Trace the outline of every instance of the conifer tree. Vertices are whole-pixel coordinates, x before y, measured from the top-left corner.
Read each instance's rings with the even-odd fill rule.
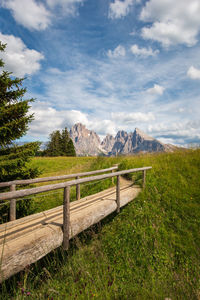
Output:
[[[60,133],[59,129],[51,133],[49,138],[50,140],[47,145],[46,151],[45,149],[44,151],[44,155],[47,156],[76,156],[76,153],[73,142],[70,137],[67,128],[66,128]]]
[[[31,156],[33,156],[39,147],[39,143],[29,143],[22,146],[16,146],[14,143],[15,140],[20,138],[28,131],[28,125],[33,119],[33,115],[28,114],[30,104],[34,99],[25,100],[24,97],[27,89],[22,87],[24,78],[14,78],[10,72],[3,70],[4,64],[3,60],[0,58],[0,182],[18,179],[34,178],[38,174],[38,170],[33,168],[27,167],[27,162]],[[6,46],[0,42],[0,51],[4,51]]]
[[[62,129],[61,140],[62,140],[61,143],[61,155],[62,155],[66,156],[68,152],[68,145],[70,138],[69,133],[66,127],[63,131]]]
[[[68,143],[68,149],[66,153],[66,156],[76,156],[76,153],[74,145],[72,140],[71,137]]]
[[[47,146],[46,152],[47,154],[47,156],[61,156],[61,148],[62,138],[59,130],[55,131],[50,134],[50,140]]]
[[[22,87],[24,78],[14,78],[10,72],[3,70],[4,64],[3,60],[0,58],[0,182],[13,181],[11,180],[34,178],[39,174],[38,168],[28,167],[27,164],[28,160],[29,162],[30,157],[35,155],[36,151],[38,151],[40,143],[37,142],[33,143],[28,143],[22,146],[18,146],[15,144],[15,140],[21,138],[27,132],[29,123],[33,120],[33,115],[28,114],[30,104],[34,99],[25,100],[24,97],[27,89]],[[32,200],[27,200],[17,202],[17,218],[22,217],[28,214],[33,213],[34,209]],[[0,207],[0,222],[7,221],[8,211],[9,204]],[[0,52],[4,51],[7,46],[0,42]]]

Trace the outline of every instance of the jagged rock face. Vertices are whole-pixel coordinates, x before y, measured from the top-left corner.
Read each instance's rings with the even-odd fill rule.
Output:
[[[112,151],[115,141],[115,139],[112,135],[108,134],[103,140],[101,144],[102,148],[108,153]]]
[[[73,140],[77,155],[89,155],[94,156],[98,155],[102,153],[106,155],[123,155],[132,154],[140,152],[151,152],[174,151],[177,147],[170,145],[166,145],[155,139],[149,136],[137,128],[136,128],[134,132],[128,133],[124,131],[119,131],[115,137],[111,135],[107,135],[101,144],[99,136],[93,131],[88,130],[85,126],[80,123],[73,125],[70,131],[70,136]]]
[[[140,152],[154,152],[165,151],[165,149],[164,144],[163,144],[157,140],[149,136],[137,128],[136,128],[134,132],[129,134],[128,137],[128,138],[121,152],[121,154],[135,153]]]
[[[115,138],[115,142],[113,146],[112,151],[111,151],[113,155],[118,155],[116,154],[122,153],[123,149],[124,146],[127,140],[128,136],[127,132],[123,131],[119,131],[116,136]]]
[[[88,130],[85,126],[80,123],[78,123],[73,126],[70,131],[70,137],[72,138],[76,151],[77,155],[90,155],[94,156],[100,154],[98,153],[102,152],[101,146],[101,142],[99,136],[93,131]]]

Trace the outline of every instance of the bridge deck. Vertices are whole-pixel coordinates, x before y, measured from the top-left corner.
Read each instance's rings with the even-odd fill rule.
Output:
[[[0,281],[6,279],[24,269],[28,265],[37,261],[48,253],[62,244],[63,238],[62,226],[63,224],[63,205],[49,210],[0,225],[0,248],[1,262]],[[115,211],[117,207],[116,202],[116,187],[113,187],[98,193],[70,203],[70,239]],[[140,191],[139,186],[133,186],[133,183],[123,179],[121,183],[120,196],[120,205],[121,207],[125,205],[136,197]]]

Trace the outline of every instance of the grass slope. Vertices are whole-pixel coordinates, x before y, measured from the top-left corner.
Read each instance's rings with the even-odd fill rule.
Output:
[[[13,295],[13,299],[77,299],[163,299],[167,298],[176,299],[200,299],[200,236],[199,232],[200,224],[200,186],[199,182],[200,168],[200,150],[181,152],[143,155],[119,159],[121,169],[152,165],[153,169],[147,173],[147,181],[145,190],[138,196],[136,200],[125,207],[115,218],[111,217],[97,226],[76,238],[71,244],[70,251],[66,254],[60,249],[55,251],[39,262],[25,271],[4,283],[2,287],[2,299],[8,299],[8,295]],[[113,159],[101,158],[94,161],[93,167],[100,168],[113,163]],[[138,181],[142,178],[138,177],[134,179]]]

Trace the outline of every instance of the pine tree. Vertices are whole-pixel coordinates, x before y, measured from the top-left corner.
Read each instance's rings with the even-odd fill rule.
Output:
[[[68,143],[68,151],[66,152],[66,156],[76,156],[76,153],[74,145],[72,140],[71,137]]]
[[[61,154],[62,156],[66,156],[68,152],[68,145],[70,138],[69,133],[66,127],[63,131],[62,129],[61,140]]]
[[[49,137],[50,141],[48,142],[46,150],[44,150],[44,156],[76,156],[76,153],[73,142],[70,137],[67,128],[63,129],[61,134],[59,130],[58,130],[51,133]]]
[[[24,97],[27,89],[22,87],[24,78],[14,78],[10,72],[3,70],[4,64],[3,60],[0,58],[0,182],[4,182],[19,179],[35,178],[39,173],[37,168],[28,167],[27,163],[32,155],[33,157],[39,148],[40,143],[28,143],[22,146],[18,146],[15,144],[15,140],[21,138],[27,132],[29,123],[33,120],[33,115],[28,114],[30,104],[34,99],[25,100]],[[21,201],[17,204],[17,217],[21,217],[31,212],[31,200]],[[8,207],[2,206],[0,213],[1,216],[8,212]],[[0,42],[0,52],[5,51],[6,46]]]
[[[50,134],[50,140],[47,146],[46,152],[47,154],[47,156],[61,156],[61,148],[62,138],[59,130],[55,131]]]
[[[29,115],[28,112],[31,103],[35,99],[24,100],[24,96],[26,92],[26,88],[22,88],[23,78],[14,78],[11,73],[1,70],[0,77],[0,182],[17,179],[32,178],[38,174],[38,169],[28,168],[26,164],[30,157],[33,156],[39,147],[39,143],[31,143],[18,147],[13,142],[23,136],[28,131],[28,125],[33,119],[33,115]],[[0,42],[0,51],[4,51],[6,46]],[[4,68],[4,62],[0,58],[0,68]]]

